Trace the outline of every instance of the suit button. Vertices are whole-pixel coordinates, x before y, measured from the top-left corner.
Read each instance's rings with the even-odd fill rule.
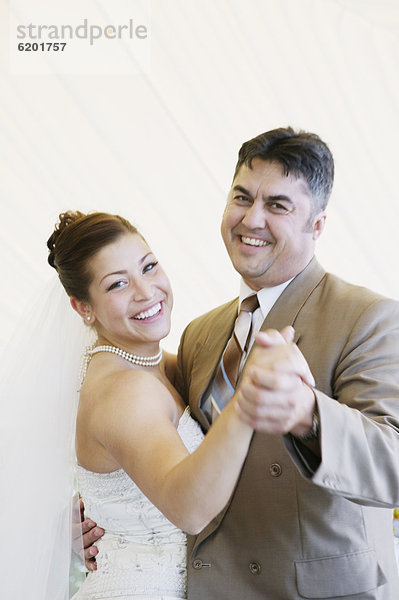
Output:
[[[261,565],[256,561],[252,561],[249,565],[250,572],[255,575],[258,575],[261,571]]]
[[[195,559],[193,562],[193,568],[199,570],[197,569],[201,569],[203,565],[203,561],[200,559]]]
[[[272,477],[279,477],[282,473],[282,467],[277,463],[275,463],[271,465],[269,470]]]

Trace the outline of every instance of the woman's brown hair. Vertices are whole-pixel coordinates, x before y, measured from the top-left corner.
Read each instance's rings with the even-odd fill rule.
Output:
[[[88,291],[92,278],[89,266],[89,260],[100,250],[107,245],[117,240],[120,236],[128,233],[133,234],[139,234],[138,230],[128,221],[121,216],[100,212],[87,214],[77,211],[68,211],[59,215],[59,220],[47,242],[47,246],[49,250],[48,261],[51,266],[56,269],[60,280],[67,294],[81,301],[89,301],[89,295]]]

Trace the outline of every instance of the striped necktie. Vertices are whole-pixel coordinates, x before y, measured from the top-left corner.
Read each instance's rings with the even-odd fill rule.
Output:
[[[208,416],[213,421],[229,401],[234,393],[240,369],[243,354],[247,352],[252,330],[252,315],[259,305],[257,294],[248,297],[241,303],[240,310],[236,320],[232,336],[230,338],[225,349],[218,367],[212,387],[210,396],[205,403],[204,409]]]

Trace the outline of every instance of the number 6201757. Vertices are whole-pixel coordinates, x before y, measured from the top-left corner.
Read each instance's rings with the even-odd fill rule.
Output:
[[[32,43],[30,42],[18,43],[18,50],[27,52],[32,51],[36,52],[39,51],[43,52],[44,51],[52,51],[56,52],[59,51],[63,52],[66,46],[66,42],[44,42],[38,43],[34,42]]]

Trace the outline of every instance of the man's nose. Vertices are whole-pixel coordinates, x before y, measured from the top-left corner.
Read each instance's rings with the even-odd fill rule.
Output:
[[[254,229],[261,229],[265,228],[266,224],[266,217],[263,202],[255,199],[251,206],[248,207],[245,213],[244,217],[242,221],[246,228],[253,230]]]

